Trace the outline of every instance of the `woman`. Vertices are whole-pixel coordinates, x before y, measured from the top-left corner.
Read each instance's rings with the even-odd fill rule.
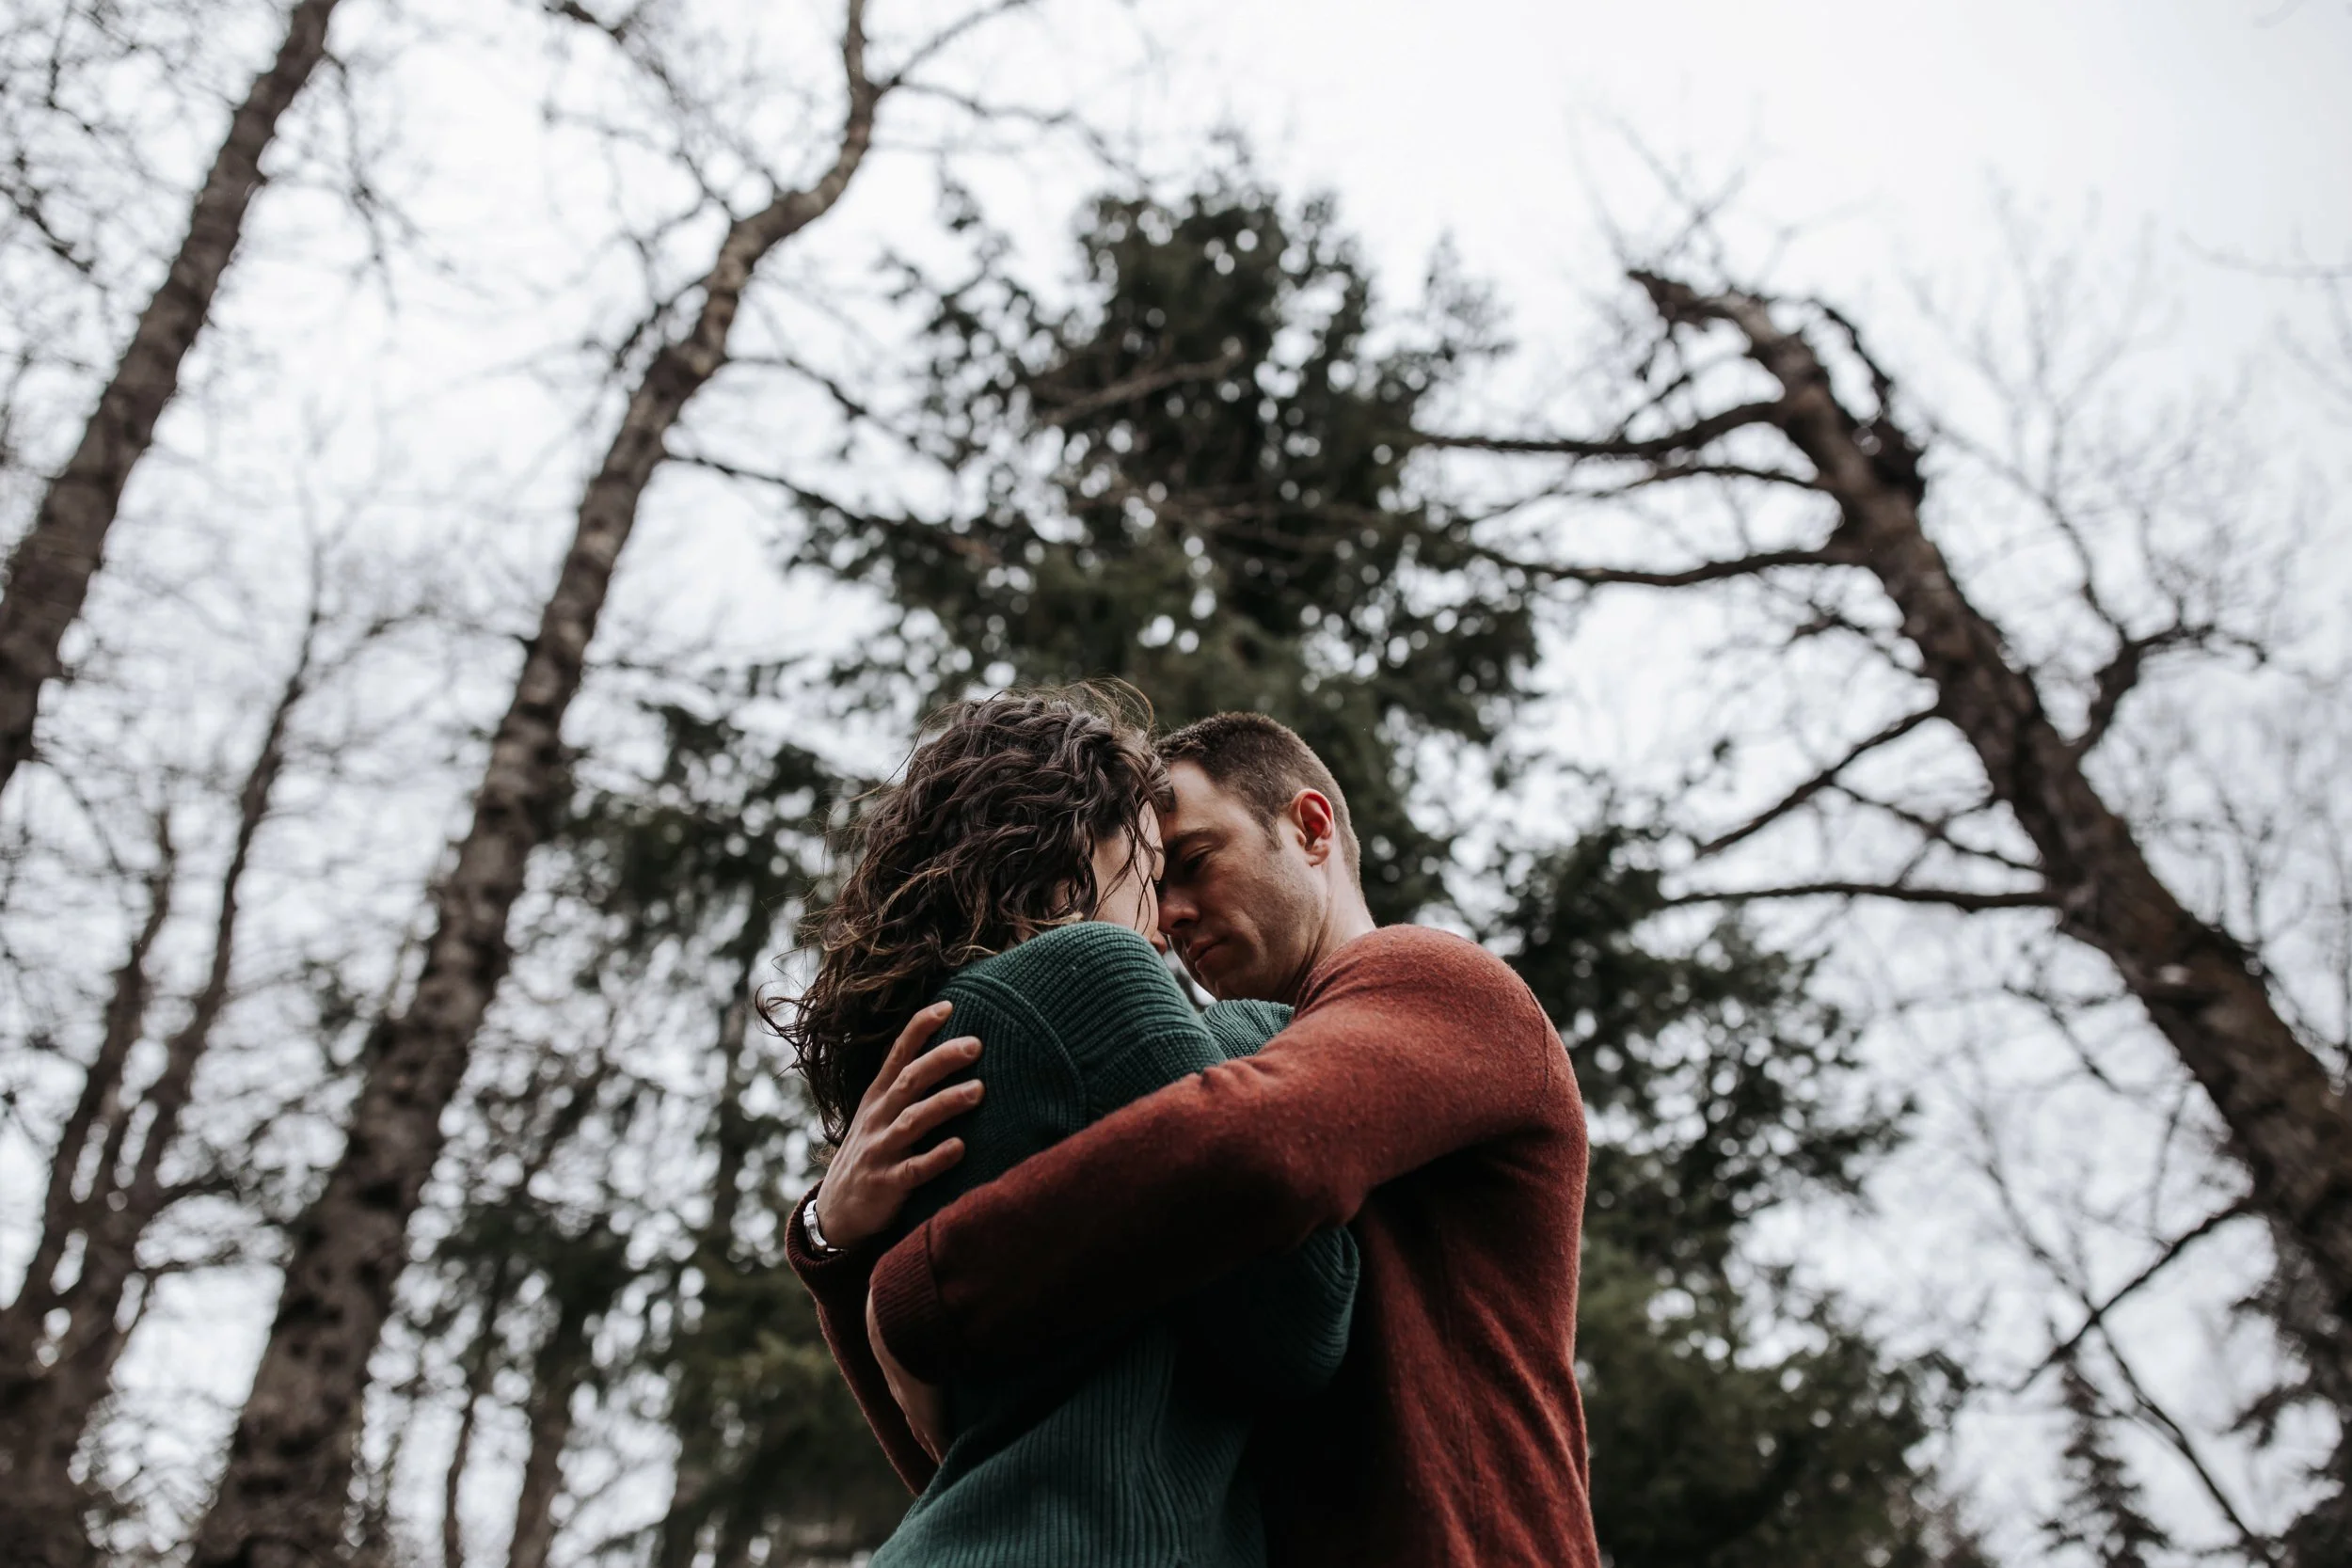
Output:
[[[1268,1003],[1191,1007],[1156,953],[1157,809],[1172,802],[1164,765],[1107,692],[1083,688],[969,702],[951,708],[864,818],[847,881],[820,925],[818,973],[779,1026],[790,1040],[847,1183],[854,1148],[897,1119],[900,1027],[928,1004],[950,1005],[960,1038],[932,1049],[926,1083],[966,1069],[985,1041],[988,1075],[940,1102],[956,1122],[894,1189],[866,1179],[852,1192],[818,1192],[794,1216],[789,1252],[818,1299],[829,1342],[896,1465],[923,1494],[873,1560],[877,1568],[920,1564],[1254,1565],[1263,1561],[1263,1527],[1241,1464],[1255,1409],[1265,1400],[1311,1392],[1331,1376],[1344,1349],[1358,1266],[1352,1241],[1336,1227],[1125,1334],[1048,1348],[1016,1370],[953,1381],[945,1391],[946,1443],[934,1468],[887,1392],[866,1335],[866,1281],[888,1243],[958,1196],[1128,1101],[1263,1044],[1288,1018]]]

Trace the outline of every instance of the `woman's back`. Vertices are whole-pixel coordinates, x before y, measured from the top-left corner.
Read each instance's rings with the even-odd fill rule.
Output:
[[[954,1381],[946,1390],[953,1438],[935,1478],[874,1563],[954,1566],[1036,1563],[1255,1565],[1264,1559],[1254,1493],[1240,1474],[1257,1395],[1309,1392],[1329,1377],[1343,1352],[1358,1260],[1344,1230],[1330,1230],[1241,1278],[1207,1290],[1182,1310],[1092,1342],[1050,1346],[1008,1373]],[[958,1030],[983,1039],[987,1098],[953,1127],[967,1151],[948,1175],[922,1189],[902,1220],[910,1227],[967,1191],[1129,1101],[1262,1044],[1287,1019],[1287,1009],[1262,1004],[1223,1005],[1205,1021],[1183,996],[1150,945],[1124,927],[1090,922],[1055,929],[958,974],[946,989]]]

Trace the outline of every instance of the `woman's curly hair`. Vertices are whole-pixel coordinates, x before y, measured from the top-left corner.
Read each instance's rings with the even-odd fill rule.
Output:
[[[848,844],[849,868],[837,897],[811,922],[818,970],[804,992],[795,1000],[762,999],[762,1014],[792,1048],[829,1140],[837,1142],[900,1029],[958,970],[1049,927],[1090,917],[1100,898],[1092,863],[1095,844],[1126,832],[1134,857],[1144,853],[1143,813],[1173,805],[1166,768],[1151,744],[1148,703],[1122,682],[1001,694],[955,704],[935,716],[898,779],[867,796]]]

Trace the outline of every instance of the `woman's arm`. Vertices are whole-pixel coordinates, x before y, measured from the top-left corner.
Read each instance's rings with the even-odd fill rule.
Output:
[[[813,1197],[817,1228],[839,1252],[822,1254],[808,1232],[809,1200],[797,1207],[787,1231],[787,1255],[817,1298],[820,1323],[838,1366],[901,1478],[920,1491],[951,1434],[937,1389],[905,1381],[917,1396],[911,1409],[902,1401],[869,1336],[868,1277],[882,1247],[940,1207],[1083,1125],[1085,1111],[1081,1079],[1056,1037],[1018,990],[989,977],[993,964],[960,974],[945,987],[946,999],[917,1015],[886,1059]],[[982,1037],[989,1043],[992,1092],[983,1105],[977,1083],[952,1084],[978,1056]],[[951,1011],[965,1037],[922,1049]]]
[[[942,1124],[975,1107],[982,1096],[977,1081],[931,1092],[944,1080],[973,1066],[981,1043],[970,1035],[930,1044],[952,1013],[952,1003],[941,1002],[920,1010],[901,1032],[859,1105],[819,1186],[794,1207],[786,1230],[787,1259],[814,1297],[821,1334],[894,1468],[913,1490],[920,1493],[936,1468],[933,1454],[895,1399],[868,1338],[868,1280],[884,1248],[903,1228],[897,1224],[909,1193],[942,1175],[964,1156],[961,1138],[930,1139]],[[827,1245],[819,1247],[808,1230],[811,1207]]]
[[[837,1365],[891,1465],[913,1492],[921,1493],[937,1466],[892,1394],[868,1339],[868,1285],[873,1269],[895,1232],[868,1238],[858,1245],[820,1254],[806,1234],[807,1202],[796,1204],[785,1236],[787,1261],[814,1297],[820,1329]]]
[[[1187,1343],[1217,1379],[1249,1402],[1301,1399],[1321,1391],[1336,1373],[1347,1349],[1359,1275],[1359,1256],[1353,1237],[1344,1227],[1327,1227],[1291,1251],[1255,1260],[1194,1293],[1184,1306]]]

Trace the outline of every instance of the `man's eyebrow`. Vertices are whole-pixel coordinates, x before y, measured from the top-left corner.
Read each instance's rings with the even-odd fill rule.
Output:
[[[1215,839],[1215,830],[1207,826],[1177,832],[1164,841],[1163,852],[1166,859],[1172,860],[1185,850]]]

